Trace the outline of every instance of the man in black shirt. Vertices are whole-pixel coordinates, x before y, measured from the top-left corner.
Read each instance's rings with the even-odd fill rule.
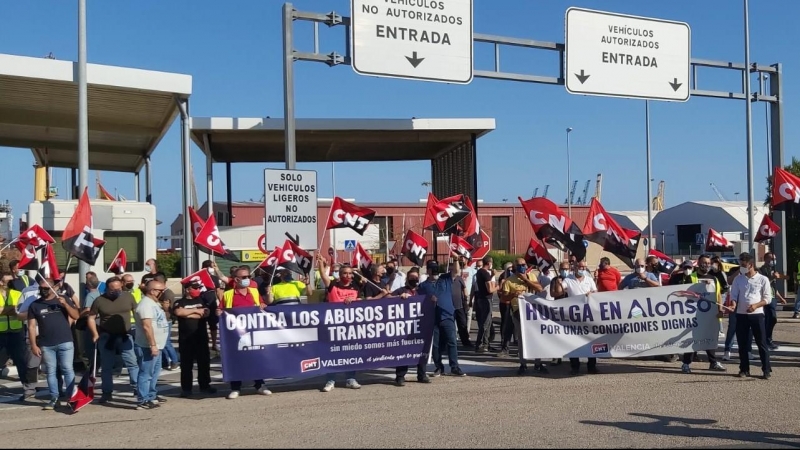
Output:
[[[385,274],[385,268],[376,264],[372,264],[367,271],[369,278],[364,278],[364,283],[362,289],[363,298],[367,300],[371,300],[383,298],[389,295],[389,291],[386,289],[386,285],[381,281]],[[372,282],[366,281],[371,280]]]
[[[207,300],[210,311],[208,318],[208,327],[210,331],[211,339],[211,351],[218,351],[216,344],[217,340],[219,318],[216,313],[218,301],[222,296],[224,291],[221,286],[221,280],[219,276],[218,268],[215,261],[207,260],[202,262],[202,268],[206,270],[214,283],[215,289],[204,291],[203,296]]]
[[[476,274],[476,281],[475,308],[478,324],[478,333],[476,341],[476,352],[480,353],[484,353],[489,350],[490,335],[490,331],[492,323],[492,299],[498,288],[493,270],[493,260],[491,256],[487,256],[483,258],[483,267]]]
[[[217,391],[210,385],[210,355],[208,343],[207,323],[211,313],[210,299],[216,300],[214,290],[205,289],[199,282],[185,287],[185,293],[184,297],[174,302],[173,315],[178,322],[181,380],[181,397],[188,397],[192,394],[193,380],[193,364],[197,362],[198,372],[197,378],[201,392],[212,394]]]
[[[391,293],[391,297],[400,297],[404,299],[417,295],[417,288],[419,285],[419,279],[420,275],[418,269],[410,269],[406,276],[406,285],[400,288]],[[417,369],[417,380],[421,383],[430,383],[430,380],[426,372],[427,361],[418,364]],[[408,371],[408,366],[400,366],[396,368],[396,373],[395,384],[398,386],[405,386],[405,376]]]
[[[39,298],[30,305],[28,312],[28,332],[32,354],[43,359],[46,368],[47,382],[51,397],[50,401],[45,405],[44,409],[53,410],[58,403],[60,383],[57,378],[56,374],[59,367],[66,383],[66,392],[72,393],[75,377],[72,365],[74,350],[71,327],[71,323],[79,318],[79,312],[72,300],[65,296],[58,294],[51,288],[54,284],[53,280],[48,279],[39,287]]]

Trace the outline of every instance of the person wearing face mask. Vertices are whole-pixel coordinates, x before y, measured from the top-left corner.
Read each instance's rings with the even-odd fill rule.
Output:
[[[390,259],[386,265],[386,274],[387,280],[386,285],[388,290],[392,292],[405,286],[406,282],[406,276],[403,272],[399,270],[398,266],[398,262],[394,259]]]
[[[221,315],[223,310],[229,310],[233,308],[258,306],[263,310],[266,306],[256,288],[250,286],[251,278],[250,268],[246,265],[238,266],[231,281],[234,288],[225,292],[220,307],[217,311],[217,315]],[[228,394],[227,399],[235,399],[239,397],[242,383],[241,381],[231,381],[231,392]],[[263,380],[254,380],[254,387],[259,395],[270,395],[273,393],[263,385]]]
[[[550,265],[546,265],[540,272],[537,278],[537,280],[543,289],[535,293],[540,296],[549,300],[554,300],[550,292],[550,285],[552,281],[555,276],[553,267]]]
[[[775,288],[776,280],[783,280],[783,275],[775,269],[775,254],[771,252],[764,253],[764,265],[758,269],[758,273],[765,276],[769,281],[769,285],[772,292],[772,301],[764,310],[764,320],[766,321],[767,333],[767,346],[771,350],[778,350],[780,347],[772,339],[772,334],[775,330],[775,326],[778,322],[778,302],[782,305],[786,305],[786,299]],[[797,302],[795,302],[795,308],[797,308]]]
[[[139,368],[134,346],[133,338],[130,332],[132,321],[137,304],[130,292],[122,291],[123,284],[121,278],[113,277],[106,281],[106,292],[99,296],[91,306],[87,319],[87,325],[92,335],[92,340],[97,346],[101,363],[102,395],[99,402],[105,403],[112,399],[113,385],[113,372],[116,354],[120,353],[125,367],[128,371],[130,384],[136,393]]]
[[[691,284],[695,284],[702,280],[709,280],[708,283],[713,283],[716,291],[716,302],[721,313],[721,287],[717,280],[717,278],[711,271],[711,261],[710,256],[704,254],[699,257],[697,261],[697,271],[695,272],[691,261],[686,260],[680,264],[681,273],[673,274],[670,280],[670,285]],[[717,361],[715,349],[706,351],[709,362],[709,370],[716,371],[726,371],[725,367]],[[683,363],[681,369],[683,373],[691,373],[691,364],[696,356],[696,352],[688,352],[683,354]]]
[[[19,270],[18,265],[19,261],[15,259],[9,260],[9,269],[12,276],[12,280],[9,286],[13,289],[21,292],[30,285],[36,283],[32,279],[25,274],[23,270]]]
[[[207,322],[212,312],[207,296],[203,293],[214,291],[205,288],[198,282],[184,286],[185,294],[181,299],[176,300],[173,306],[173,316],[178,320],[178,337],[181,362],[180,369],[181,397],[186,398],[192,396],[193,384],[193,365],[197,363],[197,380],[201,392],[212,395],[217,390],[210,386],[210,354],[208,344]]]
[[[130,293],[134,300],[137,305],[141,301],[142,295],[142,290],[138,287],[135,286],[134,279],[131,274],[126,274],[122,276],[122,288],[123,292]],[[136,327],[135,320],[134,316],[131,316],[131,325],[130,332],[135,336]]]
[[[769,278],[756,271],[755,262],[749,253],[744,252],[739,256],[740,274],[735,278],[731,288],[731,299],[737,318],[737,327],[736,331],[740,363],[738,376],[742,378],[750,376],[748,355],[750,347],[750,333],[752,333],[757,346],[762,365],[763,379],[768,380],[771,375],[770,355],[766,340],[765,309],[772,301],[772,292]]]
[[[144,295],[135,310],[135,316],[138,332],[135,337],[135,342],[139,368],[137,383],[138,388],[137,395],[137,409],[142,410],[158,408],[161,402],[157,395],[157,382],[161,371],[162,359],[161,354],[169,338],[169,323],[166,312],[160,303],[166,287],[164,283],[154,280],[149,282],[145,288]]]
[[[527,370],[527,363],[523,356],[521,333],[520,301],[519,297],[524,294],[540,292],[542,289],[535,274],[528,271],[527,265],[524,258],[518,258],[515,263],[513,276],[505,278],[502,289],[502,295],[506,298],[510,298],[510,316],[512,332],[516,338],[518,345],[518,358],[520,365],[518,369],[518,375],[523,375]],[[547,369],[542,365],[540,359],[534,359],[534,371],[544,374],[548,373]]]
[[[715,254],[711,259],[710,272],[715,276],[720,287],[720,291],[722,295],[726,294],[729,289],[729,284],[727,280],[727,276],[722,268],[722,261],[720,257]]]
[[[560,264],[560,270],[559,279],[551,281],[551,295],[556,299],[581,295],[588,295],[597,292],[597,287],[588,270],[588,265],[582,260],[575,263],[576,273],[570,274],[570,265],[567,261]],[[579,374],[580,364],[580,358],[570,358],[571,375],[575,376]],[[596,366],[597,362],[597,358],[588,358],[587,368],[589,374],[597,374],[599,372]]]
[[[157,261],[154,259],[149,259],[145,262],[144,271],[154,276],[158,273]]]
[[[435,301],[436,305],[434,317],[434,328],[432,348],[432,359],[436,368],[432,377],[437,377],[445,373],[442,356],[445,351],[448,356],[448,360],[451,375],[461,377],[466,376],[458,364],[457,334],[454,319],[454,306],[452,302],[452,294],[453,278],[460,276],[460,265],[457,259],[450,263],[450,272],[441,271],[437,261],[429,260],[426,264],[426,270],[428,274],[426,281],[420,284],[417,291],[419,295],[426,295],[426,301]]]
[[[390,296],[393,297],[399,297],[405,299],[417,295],[417,289],[419,286],[419,271],[412,269],[406,274],[406,284],[402,287],[393,291]],[[426,362],[420,362],[417,367],[417,381],[421,383],[430,383],[430,379],[426,372]],[[400,366],[396,368],[396,373],[395,384],[401,387],[405,385],[405,377],[408,371],[409,366]]]
[[[631,289],[653,287],[658,287],[659,285],[657,278],[653,273],[647,271],[644,261],[640,258],[637,258],[634,263],[634,272],[626,276],[619,284],[619,289]]]
[[[25,356],[26,343],[24,329],[22,320],[18,317],[18,309],[22,302],[22,292],[12,288],[13,279],[11,275],[3,275],[0,279],[0,352],[4,351],[16,366],[20,380],[28,380],[27,376],[28,365]],[[30,390],[26,387],[26,393],[30,393]],[[33,387],[35,394],[35,383]]]
[[[599,292],[615,291],[618,290],[622,277],[618,269],[612,266],[609,257],[604,257],[600,259],[600,264],[596,272],[595,279]]]
[[[478,334],[476,340],[476,353],[485,353],[490,350],[492,318],[492,301],[493,297],[498,290],[498,284],[493,269],[493,259],[490,255],[483,258],[483,267],[477,272],[475,277],[476,281],[474,306],[476,313],[478,325]]]
[[[214,284],[214,289],[204,291],[202,295],[207,301],[210,308],[210,313],[207,319],[211,342],[211,351],[218,351],[217,345],[218,327],[219,319],[217,313],[219,299],[221,299],[225,291],[222,287],[224,282],[219,275],[222,275],[215,261],[211,260],[204,260],[201,267],[206,270]]]
[[[306,284],[298,280],[294,280],[292,272],[286,269],[278,269],[278,282],[274,282],[273,285],[267,288],[267,305],[275,304],[298,305],[301,303],[300,298],[304,292],[307,297],[313,296],[313,287],[310,283]]]
[[[660,265],[657,257],[651,255],[646,258],[645,268],[647,272],[652,274],[655,276],[658,283],[658,286],[662,286],[662,277],[661,273],[659,269]]]

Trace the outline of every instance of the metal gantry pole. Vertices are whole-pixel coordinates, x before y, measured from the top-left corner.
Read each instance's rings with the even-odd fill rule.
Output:
[[[152,182],[151,161],[149,155],[145,161],[145,201],[152,204]]]
[[[78,180],[79,186],[78,193],[81,197],[88,186],[89,156],[88,123],[88,96],[87,63],[86,8],[86,0],[78,0],[78,71],[77,75],[78,81],[78,164],[79,173]],[[89,270],[89,265],[80,260],[78,265],[79,273],[79,297],[84,298],[86,274]]]
[[[338,250],[336,244],[336,231],[335,227],[332,231],[332,241],[331,246],[334,250],[333,255],[333,263],[336,263],[338,258]],[[332,195],[334,199],[336,196],[336,192],[335,169],[335,162],[332,162],[331,168],[332,182]]]
[[[570,134],[573,129],[571,127],[566,129],[567,137],[567,197],[568,215],[571,221],[572,220],[571,211],[571,206],[572,202],[570,188],[571,171],[570,156]]]
[[[770,74],[769,88],[771,96],[777,98],[775,102],[770,103],[770,129],[772,160],[772,167],[783,167],[784,163],[783,109],[782,86],[782,64],[776,64],[772,66],[777,70]],[[772,251],[775,253],[777,269],[788,276],[793,272],[787,264],[787,230],[786,211],[782,208],[772,209],[772,219],[781,229],[773,239]],[[776,280],[776,288],[781,294],[786,294],[786,279]],[[799,262],[793,261],[794,265]]]
[[[284,109],[284,114],[285,128],[284,132],[285,146],[285,161],[286,169],[295,170],[296,162],[296,141],[294,105],[294,85],[293,66],[294,60],[293,37],[293,14],[294,10],[291,3],[285,3],[283,6],[283,59]]]
[[[750,252],[754,259],[754,263],[758,261],[754,238],[756,235],[755,212],[753,163],[751,106],[750,95],[751,97],[750,68],[749,33],[749,7],[748,0],[743,0],[744,8],[744,42],[745,64],[744,74],[745,80],[744,87],[746,98],[746,136],[747,158],[747,185],[748,207],[748,231],[749,235],[748,240]]]
[[[647,209],[648,231],[647,248],[648,252],[653,246],[651,242],[653,238],[652,227],[652,187],[651,164],[650,126],[650,111],[649,100],[645,100],[645,107],[646,131],[646,158],[647,198]]]
[[[772,163],[770,129],[770,120],[769,115],[770,105],[765,103],[765,133],[766,145],[767,167],[767,175],[770,176],[772,172]],[[762,74],[761,77],[763,83],[762,86],[767,83],[769,79],[769,75],[765,74]],[[766,88],[764,88],[764,93],[766,92]]]
[[[188,209],[191,204],[192,186],[191,164],[190,129],[190,125],[188,103],[188,99],[176,99],[180,111],[181,121],[182,175],[183,187],[182,191],[183,203],[183,225],[182,262],[181,269],[182,277],[188,276],[193,270],[193,249],[192,228],[191,219],[188,213]]]

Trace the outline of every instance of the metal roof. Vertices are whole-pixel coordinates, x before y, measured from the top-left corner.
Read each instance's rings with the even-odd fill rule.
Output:
[[[430,160],[470,140],[473,133],[479,137],[495,129],[495,120],[490,118],[467,118],[413,119],[296,119],[296,145],[298,162],[351,161],[385,161]],[[191,122],[191,133],[193,141],[215,162],[284,162],[284,120],[268,118],[202,118],[192,117]],[[204,137],[208,142],[208,149],[204,143]]]
[[[187,98],[191,95],[192,78],[188,75],[93,64],[87,64],[90,169],[126,172],[138,172],[164,135],[178,114],[175,98]],[[38,163],[56,167],[76,168],[78,164],[77,145],[78,103],[77,62],[0,54],[0,146],[31,148]]]

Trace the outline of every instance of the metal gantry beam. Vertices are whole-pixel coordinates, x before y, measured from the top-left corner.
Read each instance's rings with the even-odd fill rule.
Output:
[[[296,11],[289,2],[284,7],[284,73],[285,89],[284,96],[287,125],[286,132],[287,169],[290,161],[293,167],[296,157],[294,142],[294,91],[292,62],[297,61],[321,62],[330,66],[351,65],[350,18],[334,12],[324,13]],[[774,166],[782,166],[784,159],[783,130],[782,68],[780,63],[770,65],[750,64],[691,58],[691,96],[698,97],[746,100],[769,103],[770,107],[770,128],[772,139],[772,160]],[[478,78],[558,85],[565,85],[565,75],[564,71],[565,45],[561,43],[477,33],[473,35],[473,44],[489,44],[494,46],[494,66],[493,70],[473,69],[474,77]],[[559,57],[558,76],[518,73],[501,71],[501,46],[518,47],[557,52]],[[740,71],[742,78],[742,84],[738,92],[698,89],[698,73],[701,68]],[[324,53],[319,52],[318,23],[331,27],[342,25],[345,29],[345,51],[343,55],[335,51]],[[293,40],[294,32],[292,23],[295,19],[314,22],[314,52],[302,52],[295,50]],[[772,211],[772,217],[781,230],[775,238],[773,247],[779,269],[787,273],[785,225],[787,220],[783,211]],[[745,86],[745,79],[754,73],[769,75],[769,96],[759,92],[749,93]],[[785,280],[778,280],[778,290],[785,293]],[[291,124],[291,138],[289,124]]]

